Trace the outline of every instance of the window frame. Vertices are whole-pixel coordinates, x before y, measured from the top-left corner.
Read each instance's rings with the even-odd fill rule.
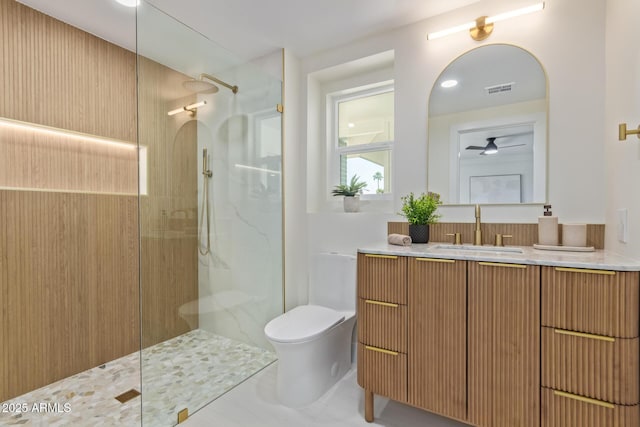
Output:
[[[328,132],[327,148],[329,161],[327,171],[329,195],[333,187],[340,184],[340,158],[344,155],[381,151],[389,151],[389,161],[390,167],[389,175],[393,176],[393,156],[395,137],[395,104],[394,108],[394,138],[388,141],[383,141],[344,147],[339,147],[339,103],[390,92],[394,93],[394,104],[395,102],[395,91],[394,80],[366,86],[352,88],[345,90],[327,94],[328,115],[330,119],[327,124]],[[391,179],[388,192],[383,193],[365,194],[360,195],[361,200],[393,200],[393,179]]]

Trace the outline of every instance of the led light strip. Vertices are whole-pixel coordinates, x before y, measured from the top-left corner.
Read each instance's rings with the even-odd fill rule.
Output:
[[[5,118],[0,118],[0,127],[24,130],[49,135],[84,141],[88,141],[96,143],[110,145],[135,150],[138,148],[136,144],[109,138],[99,137],[69,130],[62,129],[26,122]]]

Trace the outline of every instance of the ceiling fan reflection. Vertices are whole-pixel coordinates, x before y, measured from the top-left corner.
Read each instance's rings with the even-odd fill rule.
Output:
[[[471,145],[466,147],[466,150],[481,150],[480,155],[486,155],[497,154],[500,149],[512,148],[521,146],[525,146],[527,144],[517,144],[502,146],[498,147],[495,142],[496,139],[501,138],[511,137],[525,135],[531,132],[527,132],[525,133],[516,134],[510,135],[506,135],[494,137],[490,137],[486,138],[487,144],[484,146],[479,146]]]

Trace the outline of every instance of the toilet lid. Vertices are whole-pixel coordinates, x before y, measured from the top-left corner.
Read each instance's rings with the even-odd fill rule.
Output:
[[[320,334],[328,329],[344,320],[344,314],[338,312],[332,309],[326,307],[313,305],[303,305],[295,308],[279,316],[272,320],[266,325],[264,330],[267,337],[273,341],[282,342],[296,342],[308,340]]]

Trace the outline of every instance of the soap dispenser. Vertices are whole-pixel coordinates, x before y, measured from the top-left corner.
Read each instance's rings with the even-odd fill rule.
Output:
[[[544,205],[544,214],[538,218],[538,245],[557,246],[559,241],[558,236],[558,217],[552,215],[551,209],[551,205]]]

